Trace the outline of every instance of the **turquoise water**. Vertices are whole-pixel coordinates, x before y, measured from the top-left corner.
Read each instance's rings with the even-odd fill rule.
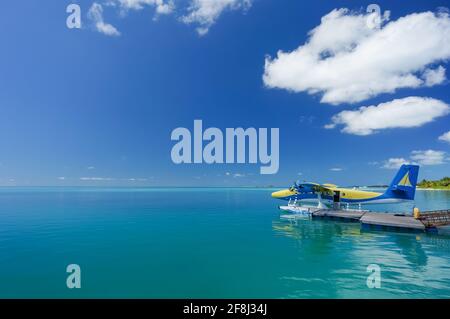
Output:
[[[281,203],[269,197],[272,189],[210,189],[206,188],[155,189],[39,188],[1,188],[0,193],[0,297],[65,297],[228,298],[256,297],[261,298],[379,298],[450,297],[450,236],[391,232],[361,231],[359,223],[351,223],[315,220],[304,220],[295,225],[280,221],[277,205]],[[416,203],[422,210],[450,208],[450,191],[417,191]],[[73,263],[79,264],[82,270],[81,289],[66,289],[66,266]],[[366,284],[366,266],[374,263],[381,267],[381,288],[369,289]],[[399,211],[410,209],[410,205],[387,205],[376,207],[382,210]]]

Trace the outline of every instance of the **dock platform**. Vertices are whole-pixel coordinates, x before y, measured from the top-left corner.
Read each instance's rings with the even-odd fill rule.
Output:
[[[324,218],[339,219],[353,221],[359,221],[364,214],[366,213],[365,211],[351,210],[319,210],[313,213],[312,212],[312,217],[315,218]]]
[[[367,213],[362,216],[360,220],[361,224],[367,226],[379,226],[400,229],[407,229],[412,230],[425,231],[426,227],[422,222],[409,215],[394,214],[382,213],[375,213]]]
[[[448,210],[442,210],[428,211],[420,214],[419,220],[427,227],[434,227],[445,226],[450,225],[450,209],[446,209]]]
[[[388,228],[403,231],[416,231],[423,232],[428,231],[432,232],[445,227],[450,228],[450,210],[422,212],[419,218],[415,219],[412,215],[406,214],[398,214],[378,212],[373,212],[361,210],[351,210],[339,209],[335,210],[325,209],[320,209],[315,211],[311,210],[309,215],[313,219],[321,218],[355,222],[360,222],[361,226],[378,229],[384,229]],[[282,219],[295,220],[300,219],[300,217],[297,218],[297,214],[288,214],[282,215]],[[302,219],[306,217],[303,214]]]

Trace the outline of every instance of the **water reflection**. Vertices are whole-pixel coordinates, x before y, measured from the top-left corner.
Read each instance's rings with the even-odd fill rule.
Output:
[[[370,298],[379,297],[398,297],[400,285],[401,294],[412,295],[417,294],[420,290],[431,269],[438,269],[446,265],[436,266],[436,260],[430,266],[428,253],[426,248],[432,245],[435,252],[435,245],[439,245],[448,251],[449,246],[448,239],[440,240],[435,236],[425,234],[415,234],[379,231],[361,231],[360,223],[322,220],[300,220],[295,223],[278,219],[273,221],[272,228],[275,235],[293,240],[295,244],[298,261],[294,270],[282,279],[289,280],[289,285],[298,287],[296,297],[307,297],[309,292],[318,297],[322,296]],[[367,266],[373,263],[379,264],[382,268],[387,283],[383,290],[371,290],[366,287]],[[448,276],[445,269],[443,274],[438,272],[434,275],[434,279],[439,283]],[[304,290],[306,280],[309,284],[314,283],[314,292]]]
[[[426,254],[422,246],[421,240],[422,236],[418,235],[414,236],[401,236],[397,235],[399,236],[395,236],[395,240],[398,246],[401,250],[403,256],[410,264],[416,271],[424,271],[427,264],[428,259]]]
[[[319,220],[302,220],[295,222],[291,222],[284,220],[274,220],[272,224],[273,231],[278,235],[287,237],[296,240],[298,246],[317,254],[327,254],[335,245],[332,240],[341,241],[343,237],[350,237],[363,240],[371,240],[384,241],[395,244],[399,249],[398,251],[418,272],[422,268],[427,265],[427,256],[425,251],[422,246],[422,242],[439,242],[448,249],[450,246],[447,239],[440,240],[434,236],[426,234],[412,234],[386,231],[382,232],[367,230],[361,230],[359,223]]]

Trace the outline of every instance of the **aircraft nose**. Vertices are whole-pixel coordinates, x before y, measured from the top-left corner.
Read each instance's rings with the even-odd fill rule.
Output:
[[[272,198],[279,198],[280,196],[279,197],[280,191],[276,191],[271,193]]]
[[[286,189],[284,190],[276,191],[271,194],[272,197],[275,198],[282,198],[292,195],[292,192],[290,190]]]

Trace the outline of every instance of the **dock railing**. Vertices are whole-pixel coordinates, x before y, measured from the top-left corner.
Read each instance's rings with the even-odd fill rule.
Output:
[[[450,208],[445,210],[426,211],[420,213],[420,217],[418,219],[427,227],[434,227],[439,226],[450,225]]]

